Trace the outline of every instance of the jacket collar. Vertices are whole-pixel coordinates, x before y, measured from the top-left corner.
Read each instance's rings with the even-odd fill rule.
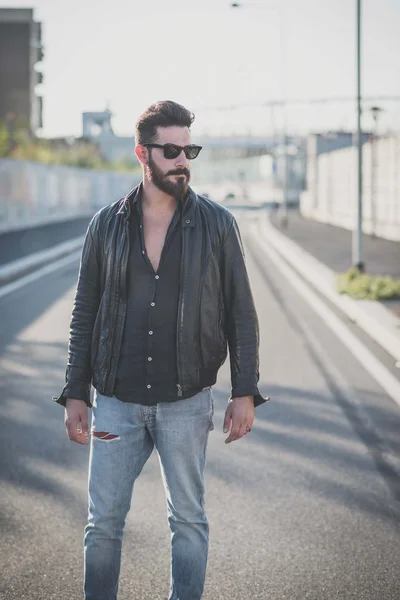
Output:
[[[127,220],[129,219],[131,211],[132,206],[139,201],[140,195],[142,188],[142,182],[136,186],[130,191],[126,195],[123,199],[120,200],[119,204],[119,208],[116,214],[121,215]]]
[[[197,204],[197,195],[190,186],[188,192],[183,201],[183,209],[182,211],[183,227],[194,227]],[[136,186],[122,199],[121,199],[119,208],[116,214],[121,215],[127,220],[129,220],[132,208],[140,199],[143,187],[142,182]]]

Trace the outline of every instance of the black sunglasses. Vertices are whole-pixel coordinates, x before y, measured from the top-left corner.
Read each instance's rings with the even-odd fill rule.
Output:
[[[144,143],[143,146],[151,148],[159,148],[163,149],[164,157],[167,159],[172,159],[176,158],[180,155],[183,150],[187,159],[190,160],[197,158],[203,146],[192,145],[188,145],[183,147],[170,143],[162,144],[164,145],[153,143]]]

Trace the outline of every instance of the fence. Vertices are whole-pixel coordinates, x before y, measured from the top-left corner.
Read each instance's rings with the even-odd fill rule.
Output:
[[[0,162],[0,232],[58,220],[64,220],[80,216],[92,215],[100,208],[124,196],[140,179],[138,174],[102,171],[55,165],[49,165],[3,158]]]

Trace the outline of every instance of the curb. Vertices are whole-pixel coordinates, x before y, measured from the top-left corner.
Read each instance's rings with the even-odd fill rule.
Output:
[[[281,256],[317,290],[321,293],[362,329],[397,361],[400,361],[400,319],[396,318],[387,308],[377,301],[365,300],[356,300],[344,295],[339,295],[336,290],[336,273],[282,233],[277,230],[270,222],[268,215],[264,215],[260,220],[259,225],[262,234]]]
[[[13,261],[0,268],[0,286],[10,283],[17,279],[34,271],[41,267],[50,263],[81,248],[84,240],[84,235],[51,247],[51,248],[34,253],[24,258]]]

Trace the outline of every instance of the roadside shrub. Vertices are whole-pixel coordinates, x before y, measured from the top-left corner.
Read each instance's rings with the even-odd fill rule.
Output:
[[[363,299],[378,300],[400,298],[400,280],[387,276],[378,276],[362,273],[356,268],[351,268],[346,273],[342,273],[337,276],[337,289],[340,294],[346,294],[356,299]]]

